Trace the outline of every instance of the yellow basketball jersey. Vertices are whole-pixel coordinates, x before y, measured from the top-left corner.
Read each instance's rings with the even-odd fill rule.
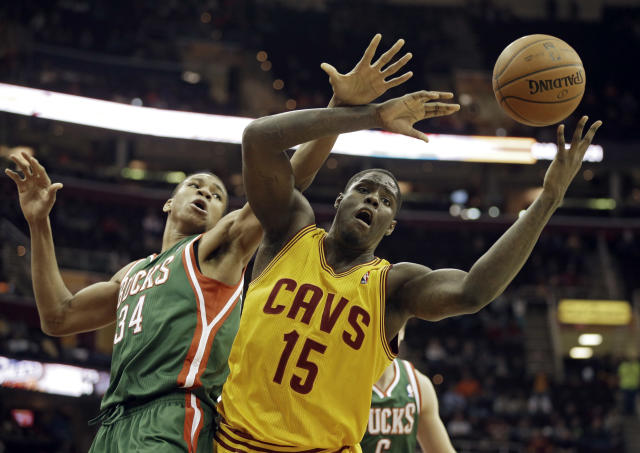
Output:
[[[337,451],[344,447],[356,446],[348,450],[359,451],[358,443],[362,438],[367,426],[372,386],[395,357],[386,340],[384,324],[386,275],[390,267],[388,262],[379,258],[336,274],[326,261],[323,246],[325,231],[310,224],[293,237],[255,280],[249,286],[238,333],[231,350],[229,361],[230,371],[218,408],[223,420],[217,438],[219,445],[228,450],[286,451],[322,450]]]

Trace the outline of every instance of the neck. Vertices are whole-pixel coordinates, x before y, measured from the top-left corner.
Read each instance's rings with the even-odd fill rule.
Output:
[[[365,249],[359,248],[354,248],[352,244],[339,238],[332,228],[328,233],[324,240],[324,248],[327,261],[335,271],[339,271],[340,269],[349,268],[359,264],[365,263],[373,260],[375,248],[369,248]]]
[[[376,387],[382,390],[385,390],[394,378],[394,363],[392,362],[384,371],[376,383]]]
[[[161,253],[167,250],[183,239],[189,236],[192,236],[192,234],[186,234],[181,232],[179,228],[177,228],[174,222],[168,219],[166,223],[163,235]]]

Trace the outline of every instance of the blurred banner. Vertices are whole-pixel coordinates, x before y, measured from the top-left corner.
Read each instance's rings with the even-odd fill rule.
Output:
[[[242,137],[242,132],[252,119],[248,118],[167,110],[125,104],[0,83],[0,111],[132,133],[174,138],[240,144]],[[534,138],[467,136],[461,135],[429,134],[429,144],[406,136],[381,131],[365,130],[341,135],[334,148],[335,153],[370,157],[497,163],[532,164],[539,160],[551,160],[555,154],[556,146],[552,143],[538,143]],[[603,148],[598,145],[591,145],[583,160],[591,162],[600,162],[603,158]]]
[[[632,314],[632,309],[629,301],[611,300],[564,299],[559,301],[558,306],[558,320],[563,324],[597,325],[620,326],[627,325],[631,322]]]
[[[88,395],[101,397],[105,392],[109,383],[109,372],[57,363],[45,363],[37,361],[12,359],[8,357],[0,356],[0,387],[16,388],[54,394],[77,397]]]

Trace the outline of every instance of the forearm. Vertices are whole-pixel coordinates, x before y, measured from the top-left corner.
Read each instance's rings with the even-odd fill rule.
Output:
[[[355,107],[345,107],[303,110],[285,113],[261,118],[252,122],[245,130],[243,137],[243,154],[258,153],[262,156],[277,154],[296,145],[359,130],[374,128],[380,125],[375,106],[370,105]]]
[[[543,192],[524,213],[473,266],[465,278],[463,287],[464,297],[470,300],[474,309],[478,310],[486,305],[499,296],[518,273],[528,258],[543,229],[558,205],[557,199]]]
[[[31,239],[31,268],[34,293],[42,327],[46,331],[60,322],[63,305],[65,301],[72,297],[71,293],[63,282],[57,263],[49,218],[29,224]]]
[[[312,182],[315,176],[322,166],[330,153],[338,137],[337,134],[321,138],[302,144],[294,154],[291,159],[291,164],[295,180],[295,186],[298,190],[302,191],[306,190]],[[328,108],[333,108],[339,106],[335,98],[333,96],[328,105]]]

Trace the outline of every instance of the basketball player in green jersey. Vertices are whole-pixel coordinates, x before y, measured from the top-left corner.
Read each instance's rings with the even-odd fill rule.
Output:
[[[456,453],[439,415],[438,402],[434,387],[428,377],[416,370],[410,362],[396,358],[385,370],[373,387],[369,419],[364,437],[360,443],[363,453],[398,453],[415,452],[417,442],[424,453]],[[398,344],[402,341],[404,334],[404,327],[398,335]]]
[[[224,216],[228,198],[223,182],[214,174],[202,173],[191,175],[178,185],[162,209],[167,216],[161,252],[128,264],[106,282],[97,283],[73,294],[66,288],[57,265],[49,217],[60,183],[52,184],[45,170],[34,157],[24,154],[11,156],[24,176],[7,169],[6,174],[17,184],[21,207],[30,227],[34,292],[43,330],[50,335],[61,336],[90,331],[116,323],[110,385],[103,399],[98,421],[101,425],[92,447],[91,452],[199,452],[212,450],[214,405],[228,372],[227,358],[239,322],[243,272],[263,236],[261,226],[248,205]],[[411,53],[391,62],[404,43],[401,39],[373,63],[373,58],[381,38],[376,34],[356,68],[347,74],[340,74],[329,64],[322,67],[330,75],[335,97],[329,106],[366,104],[389,89],[409,79],[412,73],[389,79],[409,61]],[[291,159],[297,188],[306,188],[324,161],[337,137],[325,136],[302,146]]]
[[[369,419],[366,432],[360,444],[363,453],[397,453],[414,452],[417,442],[424,453],[455,453],[445,428],[439,415],[437,398],[433,385],[428,377],[416,370],[410,362],[396,358],[386,369],[373,388]]]

